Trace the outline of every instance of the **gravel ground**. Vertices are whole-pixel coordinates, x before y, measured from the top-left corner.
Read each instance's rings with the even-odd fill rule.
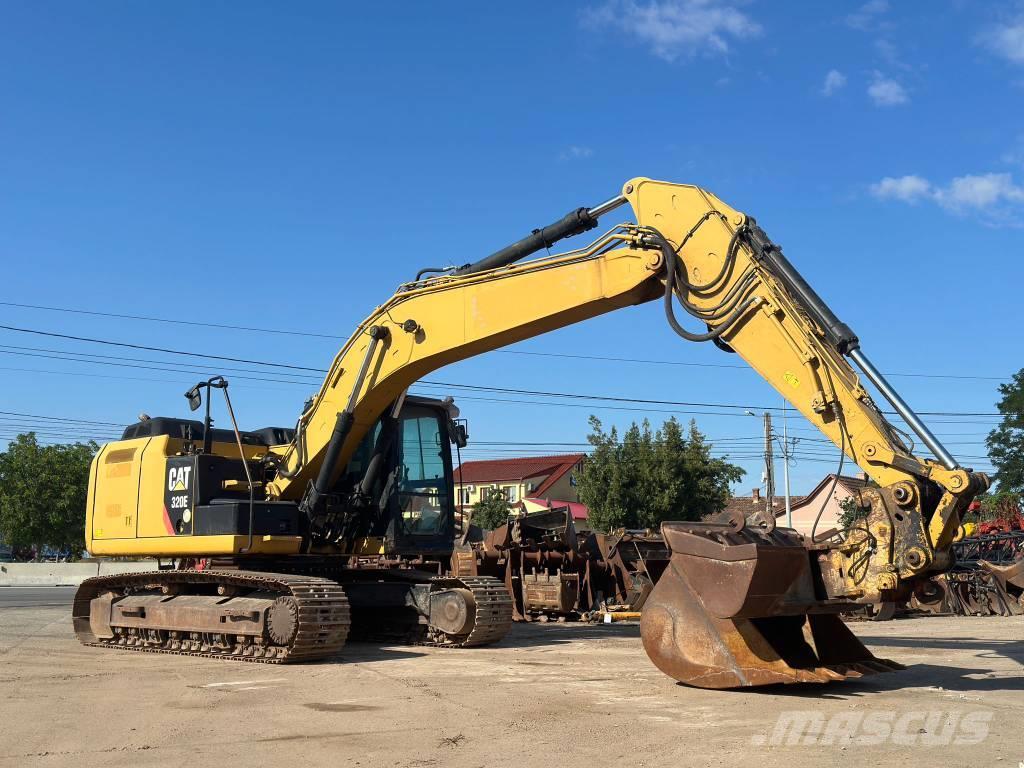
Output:
[[[1024,759],[1024,618],[927,617],[851,625],[876,654],[910,665],[907,671],[821,687],[785,687],[739,692],[706,691],[679,686],[656,670],[643,654],[637,625],[517,625],[501,645],[484,649],[456,650],[350,645],[339,659],[305,666],[270,666],[82,648],[72,636],[67,590],[29,594],[0,590],[0,676],[4,693],[0,711],[0,766],[238,766],[271,765],[517,767],[569,762],[595,766],[729,765],[822,766],[850,758],[865,766],[927,760],[947,766],[1018,766]],[[810,726],[786,731],[786,723]]]

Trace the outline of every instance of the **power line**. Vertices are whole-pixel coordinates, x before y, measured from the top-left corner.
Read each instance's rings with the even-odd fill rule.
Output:
[[[423,379],[419,384],[449,388],[512,394],[526,396],[537,396],[633,403],[648,405],[664,405],[690,407],[705,407],[742,410],[781,411],[791,410],[778,406],[764,406],[739,404],[694,402],[636,398],[605,395],[541,391],[435,381]],[[1002,413],[965,412],[917,411],[918,415],[943,416],[1003,417]],[[881,411],[888,415],[898,415],[892,411]]]
[[[107,422],[76,419],[69,417],[46,416],[16,412],[0,411],[0,428],[14,428],[40,431],[48,427],[63,427],[63,431],[72,434],[76,432],[92,435],[99,434],[92,426],[106,426],[123,428],[124,422]],[[521,447],[527,450],[535,446],[537,450],[555,448],[593,448],[593,443],[582,441],[493,441],[473,440],[467,450],[472,450],[480,446],[489,449],[495,447],[506,447],[517,450]],[[702,435],[706,443],[720,448],[725,447],[741,449],[762,439],[758,436],[720,436]],[[798,452],[810,453],[823,447],[835,447],[831,440],[820,437],[803,437],[798,439],[800,445],[813,444],[808,448],[798,449]],[[983,446],[983,441],[947,441],[947,445]],[[973,456],[962,456],[959,458],[970,459],[985,458]],[[19,417],[12,420],[4,415]],[[623,441],[619,440],[615,445],[622,445]],[[32,421],[42,421],[41,425]]]
[[[119,375],[111,375],[78,371],[69,371],[8,367],[0,366],[0,371],[62,375],[93,378],[112,379],[119,381],[139,381],[163,384],[183,385],[187,386],[195,383],[195,380],[178,380],[160,379]],[[270,391],[284,392],[285,390],[278,388],[261,388]],[[297,384],[300,382],[282,382],[286,383]],[[259,379],[259,381],[272,381],[267,379]]]
[[[43,353],[25,352],[12,352],[0,348],[0,354],[69,361],[135,369],[146,370],[187,373],[192,372],[199,374],[201,372],[208,375],[216,369],[210,368],[205,368],[188,364],[182,364],[197,370],[191,371],[182,370],[181,366],[168,362],[168,366],[174,365],[174,367],[124,363],[102,360],[86,360],[58,355],[52,355]],[[315,385],[309,382],[261,377],[255,377],[243,374],[232,374],[232,378],[273,383],[294,384],[310,387]],[[286,373],[285,375],[299,375]]]
[[[663,365],[689,367],[721,368],[743,370],[751,370],[750,366],[742,365],[719,364],[636,358],[627,358],[607,356],[513,350],[498,350],[502,354],[574,359],[638,364]],[[978,376],[964,375],[886,372],[885,376],[898,377],[966,380],[1005,381],[1010,377]]]
[[[172,324],[243,331],[330,339],[338,341],[347,338],[336,334],[245,326],[209,322],[110,312],[24,303],[0,301],[0,306],[5,306],[54,312]],[[600,361],[622,363],[734,369],[749,370],[748,366],[725,364],[688,362],[669,360],[561,353],[520,350],[495,350],[500,354]],[[1006,381],[1009,377],[893,372],[886,372],[886,376],[915,378],[994,381]]]
[[[552,392],[504,387],[490,387],[477,384],[461,384],[423,379],[420,383],[452,388],[549,397],[563,397],[577,399],[605,400],[613,402],[632,402],[696,408],[713,408],[770,411],[782,411],[789,410],[776,407],[754,406],[744,404],[666,400],[586,394],[575,392]],[[0,325],[0,329],[4,330],[100,344],[105,344],[159,352],[235,362],[245,362],[250,365],[264,366],[325,374],[328,370],[303,366],[293,366],[284,362],[274,362],[180,350],[102,339],[96,339],[66,334]],[[1003,416],[998,414],[963,412],[921,411],[920,416]],[[892,416],[896,412],[882,412]]]
[[[611,411],[633,413],[670,414],[692,416],[704,416],[746,418],[745,413],[667,408],[634,407],[619,405],[609,405],[598,402],[583,403],[567,402],[551,402],[540,400],[527,400],[466,395],[459,395],[459,401],[463,400],[500,404],[582,409],[592,411]],[[161,384],[187,385],[194,381],[161,379],[84,372],[11,367],[0,366],[0,371],[108,379],[120,381],[137,381]],[[301,386],[303,382],[285,381],[252,377],[239,377],[262,382],[274,382]],[[936,420],[930,423],[943,423],[960,424],[979,423],[967,420],[947,421]],[[436,393],[410,390],[410,394],[436,398]],[[265,388],[261,389],[280,392],[286,391],[275,387]]]
[[[29,329],[5,325],[0,325],[0,329],[24,333],[91,343],[160,352],[177,355],[244,363],[299,370],[304,370],[324,373],[324,369],[231,357],[197,353],[109,340],[91,338],[34,329]]]
[[[3,422],[0,425],[0,430],[11,432],[53,432],[58,431],[63,434],[84,435],[90,436],[100,434],[109,435],[118,434],[117,431],[112,429],[108,430],[90,429],[84,425],[80,427],[67,426],[59,424],[41,423],[31,424]]]
[[[80,352],[70,350],[12,345],[0,345],[0,352],[8,354],[22,354],[26,356],[41,356],[27,353],[52,353],[65,356],[57,359],[64,359],[81,362],[125,361],[139,363],[151,363],[175,366],[174,370],[181,370],[182,365],[201,371],[209,371],[210,367],[205,367],[197,363],[188,363],[165,360],[155,360],[148,358],[141,358]],[[322,374],[304,373],[292,373],[285,371],[274,371],[275,375],[309,379],[313,382],[319,383],[322,379]],[[268,372],[256,369],[225,367],[217,365],[216,371],[220,372],[265,374]],[[96,360],[81,358],[98,358]]]
[[[0,415],[25,417],[65,422],[72,422],[95,425],[123,427],[125,424],[118,422],[94,421],[68,417],[60,417],[45,415],[31,414],[22,412],[0,411]]]
[[[186,320],[139,315],[106,312],[39,305],[0,301],[0,306],[4,306],[95,316],[173,324],[274,334],[323,338],[336,340],[344,338],[336,335],[299,331],[275,329]]]
[[[537,396],[657,405],[745,410],[786,411],[790,409],[776,406],[762,406],[743,404],[690,402],[575,393],[553,392],[425,380],[419,382],[424,385],[475,391],[483,391],[528,396]],[[0,329],[87,342],[132,348],[186,356],[316,372],[326,374],[326,369],[199,353],[71,335],[39,330],[0,325]],[[918,411],[919,415],[933,416],[1003,417],[1002,413],[974,412]],[[287,381],[262,379],[276,383],[300,383]],[[882,411],[888,415],[896,415],[893,411]]]

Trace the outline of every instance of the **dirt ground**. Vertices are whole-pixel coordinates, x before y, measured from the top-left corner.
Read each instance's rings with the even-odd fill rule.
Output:
[[[850,758],[863,767],[913,759],[949,766],[1016,766],[1024,761],[1024,618],[929,617],[851,625],[877,654],[909,665],[907,671],[821,687],[784,687],[734,693],[684,688],[657,671],[643,654],[637,625],[517,625],[499,647],[457,650],[350,645],[337,660],[305,666],[272,666],[82,648],[72,637],[67,592],[41,590],[31,596],[0,595],[0,766],[234,766],[279,765],[491,767],[578,764],[588,766],[745,765],[793,767],[830,764]],[[827,730],[846,718],[846,738],[794,737],[794,746],[778,735],[780,713],[786,719],[824,718]],[[871,732],[870,717],[892,725]]]

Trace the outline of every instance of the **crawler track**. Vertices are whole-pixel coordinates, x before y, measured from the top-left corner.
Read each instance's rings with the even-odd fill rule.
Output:
[[[343,588],[332,580],[313,576],[241,571],[197,571],[186,570],[130,574],[86,579],[76,593],[73,608],[74,627],[79,640],[85,645],[118,649],[278,664],[311,661],[332,656],[342,648],[348,636],[350,625],[350,609]],[[256,638],[200,632],[126,629],[117,627],[112,638],[96,637],[90,623],[91,602],[108,591],[120,596],[166,588],[187,593],[191,591],[209,593],[210,588],[221,587],[289,597],[295,601],[297,626],[291,641],[284,645],[275,643],[268,637]]]
[[[432,585],[440,588],[463,587],[472,592],[476,605],[475,622],[473,628],[467,635],[451,636],[444,633],[428,630],[425,638],[419,644],[447,648],[459,648],[483,646],[500,641],[510,630],[512,623],[512,606],[511,599],[503,583],[491,577],[443,577],[432,580]]]

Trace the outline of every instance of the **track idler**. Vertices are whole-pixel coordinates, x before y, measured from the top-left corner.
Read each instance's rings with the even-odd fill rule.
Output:
[[[429,622],[425,643],[445,647],[473,647],[491,644],[500,641],[512,626],[512,601],[503,583],[491,577],[443,577],[431,579],[429,598]]]
[[[680,682],[703,688],[722,689],[783,683],[828,682],[899,669],[901,665],[876,658],[843,623],[837,612],[850,604],[818,599],[823,592],[815,581],[812,556],[799,534],[789,529],[766,530],[737,524],[664,522],[661,532],[672,553],[670,563],[644,606],[640,631],[646,652],[657,667]]]

